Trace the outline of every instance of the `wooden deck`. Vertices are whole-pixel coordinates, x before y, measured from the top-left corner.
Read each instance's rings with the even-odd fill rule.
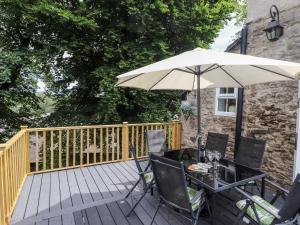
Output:
[[[134,214],[129,217],[124,217],[130,208],[131,201],[135,201],[142,187],[137,188],[134,194],[136,197],[129,197],[127,201],[123,200],[125,195],[138,178],[137,171],[133,161],[122,162],[107,164],[40,174],[27,177],[27,178],[11,219],[11,224],[26,225],[57,225],[61,224],[66,225],[142,225],[149,225],[157,203],[157,199],[149,194],[136,209]],[[159,225],[165,225],[169,224],[180,225],[190,224],[191,223],[182,217],[163,207],[160,210],[154,224]],[[202,225],[207,225],[208,218],[204,216],[199,223]],[[223,216],[219,218],[223,220]],[[144,167],[146,162],[143,162]]]

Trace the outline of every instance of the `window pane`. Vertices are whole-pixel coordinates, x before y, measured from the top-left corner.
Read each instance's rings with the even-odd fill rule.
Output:
[[[234,88],[227,88],[227,93],[230,94],[234,94]]]
[[[227,108],[228,111],[226,112],[236,112],[236,100],[234,99],[228,99],[228,110]]]
[[[218,111],[222,112],[226,112],[226,103],[227,99],[218,99]]]
[[[226,88],[220,88],[220,94],[226,94],[227,92]]]

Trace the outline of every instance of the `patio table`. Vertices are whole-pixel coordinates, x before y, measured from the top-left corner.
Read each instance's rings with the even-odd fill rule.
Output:
[[[261,180],[262,184],[261,193],[262,197],[264,197],[265,182],[264,179],[266,175],[263,171],[247,167],[231,161],[227,159],[221,159],[217,168],[211,167],[213,168],[208,169],[208,172],[198,171],[197,170],[193,171],[186,169],[186,171],[193,179],[198,185],[204,188],[212,194],[212,224],[214,224],[215,198],[217,193],[236,187],[247,184],[252,181]],[[179,149],[181,150],[176,150],[165,152],[164,157],[175,160],[183,161],[187,169],[189,165],[199,162],[198,150],[194,149]]]

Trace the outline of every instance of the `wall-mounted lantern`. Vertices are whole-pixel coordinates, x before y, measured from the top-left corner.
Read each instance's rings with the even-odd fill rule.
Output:
[[[283,34],[283,27],[280,25],[279,20],[279,12],[277,6],[273,5],[272,5],[270,9],[270,15],[272,19],[268,24],[266,28],[264,30],[266,34],[268,40],[273,42],[274,41],[278,40]]]

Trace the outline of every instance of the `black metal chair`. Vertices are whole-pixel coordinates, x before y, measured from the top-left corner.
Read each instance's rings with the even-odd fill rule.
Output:
[[[163,130],[146,130],[146,141],[148,149],[149,155],[152,153],[155,153],[163,156],[164,152],[168,151],[168,149],[166,145],[165,135],[165,131]]]
[[[261,167],[262,162],[266,144],[266,141],[252,138],[241,137],[241,139],[236,155],[235,161],[240,164],[244,165],[251,168],[260,169]]]
[[[264,225],[268,225],[297,224],[297,220],[300,209],[300,174],[298,174],[291,187],[290,192],[284,189],[270,181],[266,180],[269,184],[277,189],[277,193],[271,201],[270,203],[258,196],[251,196],[241,190],[237,188],[238,191],[246,197],[246,199],[238,201],[236,205],[241,211],[238,216],[234,224],[234,225],[238,224],[241,219],[245,217],[253,224]],[[285,201],[280,209],[277,208],[273,205],[278,198],[279,194],[284,196]]]
[[[204,209],[205,205],[210,213],[209,205],[203,189],[198,191],[194,189],[187,186],[186,179],[186,174],[184,171],[184,165],[182,162],[178,162],[171,160],[167,161],[161,157],[155,156],[151,156],[151,163],[153,171],[156,186],[159,196],[159,203],[151,222],[152,224],[160,207],[163,205],[165,205],[190,214],[192,223],[194,225],[198,224],[199,214]]]
[[[257,139],[253,138],[241,137],[240,143],[236,153],[235,163],[236,162],[242,165],[255,169],[261,169],[266,143],[266,141],[264,140]],[[259,192],[259,185],[256,181],[254,182],[249,182],[248,184],[241,186],[245,189],[250,186],[251,187],[251,191],[253,194],[253,187],[255,186]]]
[[[148,162],[148,164],[144,170],[142,168],[139,161],[136,156],[136,151],[131,142],[130,145],[129,150],[132,155],[136,165],[138,171],[139,177],[139,179],[138,180],[130,190],[125,197],[125,199],[129,197],[129,196],[134,190],[141,181],[142,181],[144,194],[145,192],[146,194],[148,190],[151,190],[151,194],[153,195],[153,185],[152,187],[151,182],[153,179],[153,173],[150,169],[149,171],[150,164]]]
[[[222,157],[225,157],[226,150],[228,142],[228,140],[229,136],[225,134],[214,133],[212,132],[208,132],[208,134],[205,148],[211,150],[215,150],[219,151],[222,155]]]

